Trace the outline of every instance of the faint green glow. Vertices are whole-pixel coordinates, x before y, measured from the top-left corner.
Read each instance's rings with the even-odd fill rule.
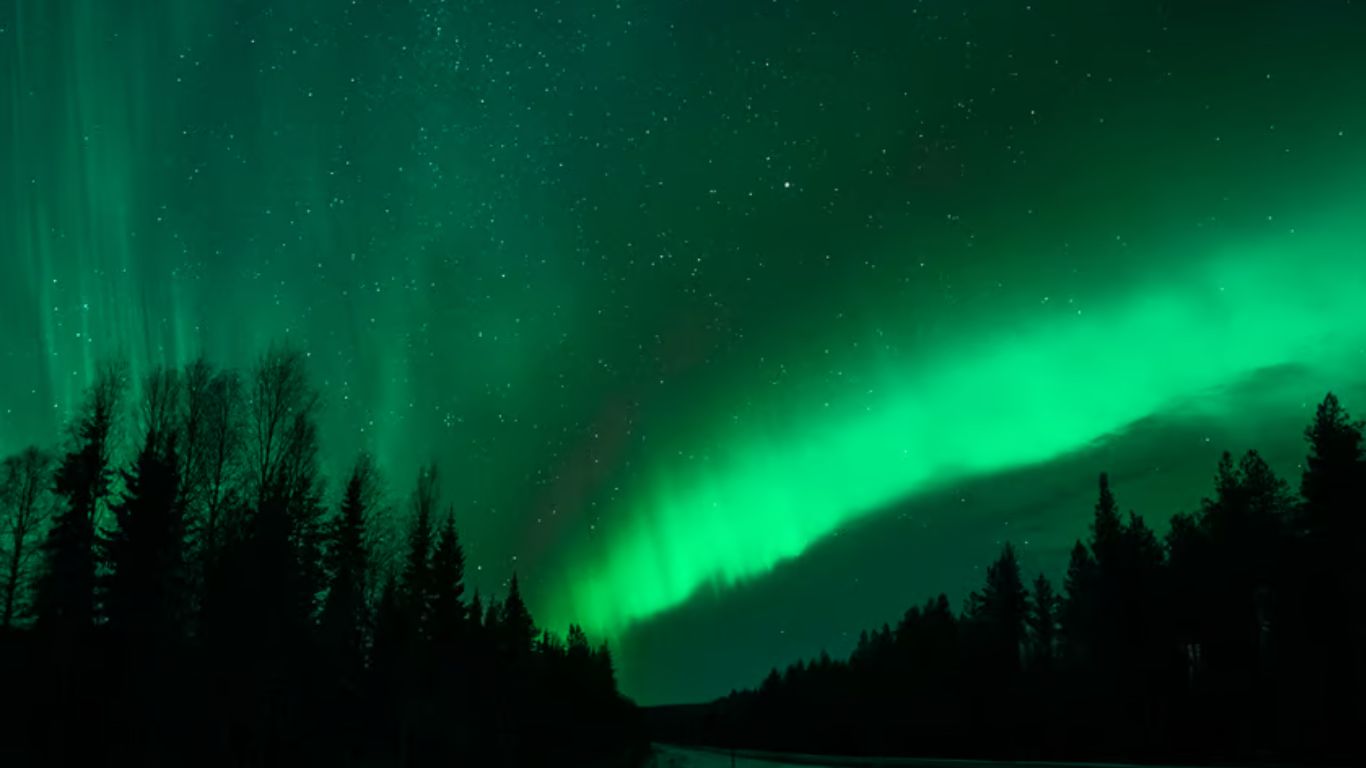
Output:
[[[594,630],[611,633],[681,603],[703,585],[727,586],[767,571],[848,522],[936,484],[1048,460],[1080,448],[1142,418],[1181,404],[1222,407],[1216,391],[1260,369],[1294,363],[1321,373],[1326,384],[1359,373],[1366,359],[1366,243],[1357,235],[1307,243],[1302,236],[1256,250],[1244,250],[1174,274],[1092,313],[1069,309],[1041,314],[954,348],[912,370],[884,373],[879,395],[843,404],[793,403],[788,421],[798,426],[780,433],[717,434],[721,452],[702,471],[665,468],[634,498],[623,528],[609,532],[599,555],[575,562],[565,589],[551,605],[551,616],[575,617]]]
[[[155,193],[145,179],[146,158],[153,157],[164,168],[169,152],[150,135],[166,123],[163,93],[146,73],[159,70],[153,53],[186,42],[189,17],[209,19],[191,3],[171,2],[144,16],[98,0],[16,1],[0,12],[0,102],[6,123],[0,133],[0,174],[8,184],[0,193],[9,211],[0,228],[0,254],[7,285],[20,289],[4,296],[7,301],[33,296],[32,308],[42,332],[36,345],[45,357],[42,385],[49,395],[42,407],[54,429],[81,399],[102,358],[116,356],[126,360],[135,382],[154,364],[181,364],[198,350],[179,296],[160,301],[175,289],[168,273],[148,269],[142,255],[171,241],[183,249],[179,233],[166,229],[167,196]]]

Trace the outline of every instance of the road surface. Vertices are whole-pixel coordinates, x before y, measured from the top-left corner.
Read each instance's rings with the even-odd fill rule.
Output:
[[[733,758],[729,752],[697,748],[689,748],[655,743],[655,761],[652,768],[756,768],[1140,768],[1115,764],[1026,762],[998,762],[948,759],[840,757],[737,751]]]
[[[802,766],[823,765],[819,763],[804,763],[782,762],[782,758],[776,755],[752,756],[756,753],[737,753],[733,763],[731,754],[697,749],[687,749],[671,745],[655,744],[655,761],[652,768],[731,768],[732,764],[736,768],[781,768],[785,766]],[[824,763],[829,767],[837,763]]]

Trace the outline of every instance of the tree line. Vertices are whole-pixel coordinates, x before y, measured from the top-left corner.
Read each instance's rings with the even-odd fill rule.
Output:
[[[267,766],[309,764],[417,766],[458,763],[516,766],[637,764],[646,750],[634,705],[618,693],[609,650],[572,625],[564,638],[536,626],[513,573],[502,599],[465,594],[463,547],[434,465],[422,469],[397,527],[374,461],[362,454],[347,475],[334,510],[326,505],[317,422],[321,402],[298,351],[276,346],[244,374],[199,362],[150,374],[132,399],[124,368],[104,365],[60,449],[27,448],[0,464],[0,763]],[[126,442],[134,455],[125,465],[118,461]]]
[[[1089,535],[1074,545],[1060,590],[1042,572],[1027,582],[1010,543],[987,569],[984,583],[956,613],[944,594],[912,608],[895,624],[863,632],[849,658],[833,661],[827,654],[771,672],[757,689],[733,693],[694,714],[661,713],[653,725],[658,735],[713,744],[799,752],[1044,759],[1229,762],[1238,761],[1354,762],[1362,757],[1366,720],[1366,463],[1362,428],[1331,393],[1320,405],[1306,432],[1308,450],[1297,494],[1254,450],[1237,459],[1225,453],[1215,473],[1213,493],[1193,512],[1176,514],[1163,538],[1133,511],[1124,516],[1106,476],[1102,474]]]

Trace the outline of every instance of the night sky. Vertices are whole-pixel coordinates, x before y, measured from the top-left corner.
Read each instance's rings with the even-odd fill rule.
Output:
[[[940,590],[958,602],[1007,538],[1021,548],[1025,570],[1058,573],[1089,519],[1097,472],[1111,471],[1119,500],[1156,524],[1199,503],[1222,451],[1258,447],[1283,473],[1294,474],[1311,408],[1330,387],[1366,416],[1366,2],[1343,0],[1010,0],[144,0],[0,0],[0,453],[55,440],[102,357],[124,356],[134,375],[203,355],[222,365],[246,366],[274,340],[302,347],[327,403],[321,429],[332,488],[358,450],[375,451],[398,509],[422,461],[437,459],[468,550],[471,582],[497,593],[515,569],[538,620],[559,630],[572,620],[613,641],[624,691],[647,704],[715,697],[799,656],[847,653],[861,628],[888,621]]]

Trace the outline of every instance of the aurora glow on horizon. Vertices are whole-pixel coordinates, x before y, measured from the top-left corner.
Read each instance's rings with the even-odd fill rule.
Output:
[[[835,412],[770,439],[728,435],[715,441],[725,449],[706,467],[679,481],[664,471],[619,534],[610,537],[599,562],[580,568],[570,586],[572,607],[561,612],[598,631],[613,631],[679,604],[705,583],[726,586],[763,573],[849,521],[936,484],[1048,460],[1116,432],[1131,423],[1182,404],[1198,408],[1228,408],[1219,391],[1261,369],[1292,365],[1308,367],[1324,382],[1354,381],[1366,363],[1366,227],[1347,218],[1331,231],[1353,233],[1324,244],[1292,239],[1171,276],[1126,300],[1086,315],[1078,312],[968,342],[966,348],[903,373],[884,372],[856,408],[799,410]],[[994,429],[997,438],[985,443],[978,436]]]
[[[0,455],[59,434],[101,357],[125,357],[134,374],[197,357],[241,367],[279,338],[304,348],[326,402],[321,428],[331,486],[359,449],[374,451],[399,509],[420,463],[438,461],[468,549],[471,586],[497,593],[515,569],[538,621],[557,629],[574,620],[614,642],[624,690],[646,703],[702,699],[757,680],[773,663],[851,647],[856,633],[941,590],[956,599],[978,582],[974,567],[1010,536],[1029,569],[1057,567],[1087,518],[1095,472],[1111,471],[1122,503],[1158,522],[1200,500],[1219,451],[1259,447],[1281,471],[1294,470],[1307,406],[1331,388],[1366,416],[1366,57],[1358,42],[1366,17],[1362,3],[1259,0],[970,3],[959,0],[555,0],[145,1],[134,11],[110,0],[0,0]]]

